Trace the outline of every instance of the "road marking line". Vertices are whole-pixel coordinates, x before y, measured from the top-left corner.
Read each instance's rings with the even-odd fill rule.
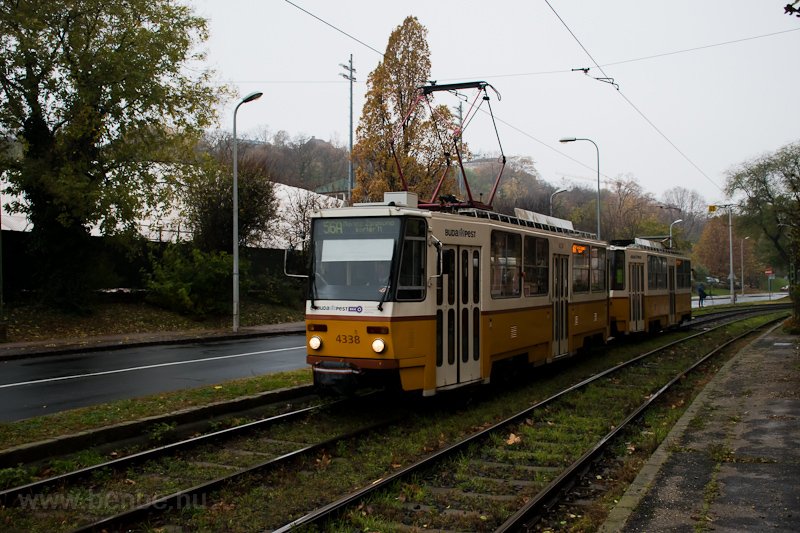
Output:
[[[171,366],[236,358],[248,356],[279,352],[303,349],[304,345],[295,347],[236,354],[206,358],[148,365],[91,373],[50,378],[21,382],[0,385],[0,389],[35,384],[52,382],[106,375]]]

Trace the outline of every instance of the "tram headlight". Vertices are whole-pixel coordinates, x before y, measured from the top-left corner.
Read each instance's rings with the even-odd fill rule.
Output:
[[[322,345],[322,341],[320,337],[316,336],[312,336],[309,340],[308,342],[308,346],[313,350],[318,350],[320,349]]]
[[[373,341],[371,346],[374,352],[378,353],[382,353],[385,349],[385,342],[381,339],[380,338],[373,340]]]

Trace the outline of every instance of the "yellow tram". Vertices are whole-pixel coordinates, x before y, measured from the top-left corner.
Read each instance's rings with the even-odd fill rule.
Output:
[[[656,331],[677,325],[691,318],[691,262],[683,253],[663,246],[660,242],[638,238],[632,240],[612,241],[609,248],[610,270],[610,324],[612,335],[626,334],[647,331]]]
[[[406,391],[420,391],[427,396],[465,385],[490,381],[494,363],[517,357],[537,366],[573,354],[591,340],[605,341],[609,334],[609,317],[607,244],[590,234],[574,230],[569,222],[518,210],[515,217],[475,208],[456,208],[448,212],[421,208],[414,193],[386,193],[383,202],[319,211],[312,216],[311,266],[306,311],[308,362],[312,366],[316,385],[342,390],[377,377],[398,383]]]
[[[410,119],[416,106],[427,103],[432,117],[438,113],[429,101],[434,93],[477,92],[463,122],[449,124],[451,148],[444,147],[447,163],[429,201],[422,204],[408,186],[393,140],[389,145],[404,192],[386,193],[383,201],[315,212],[311,219],[310,268],[306,313],[307,361],[312,367],[316,385],[342,390],[377,379],[427,396],[466,385],[489,382],[496,363],[521,361],[538,366],[571,355],[590,342],[607,340],[612,326],[618,334],[671,325],[690,317],[690,269],[688,260],[670,250],[638,242],[609,246],[592,234],[575,230],[570,222],[522,210],[511,216],[493,212],[491,207],[506,160],[501,147],[500,168],[486,204],[475,199],[466,178],[461,151],[462,128],[486,102],[491,116],[489,83],[480,81],[421,86],[403,121]],[[442,192],[447,177],[454,178],[451,161],[457,161],[467,197],[464,201]],[[614,298],[609,298],[609,279],[614,283]],[[442,117],[436,124],[449,122]]]

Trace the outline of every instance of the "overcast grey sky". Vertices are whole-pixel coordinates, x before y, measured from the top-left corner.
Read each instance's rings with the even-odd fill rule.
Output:
[[[354,119],[356,125],[363,105],[367,76],[381,59],[391,32],[412,14],[427,28],[432,64],[431,78],[441,83],[484,80],[496,87],[503,99],[491,101],[505,155],[531,156],[544,179],[556,186],[596,186],[596,151],[589,142],[558,143],[565,136],[590,138],[599,146],[602,180],[634,176],[646,191],[660,198],[665,190],[678,186],[697,191],[709,202],[724,200],[725,171],[742,162],[800,139],[800,65],[800,19],[783,14],[784,0],[675,0],[667,3],[636,0],[581,1],[437,0],[389,2],[362,0],[188,0],[210,23],[211,36],[205,47],[209,65],[242,96],[259,89],[265,96],[240,108],[236,122],[240,137],[268,129],[348,143],[349,88],[339,65],[353,56],[357,82],[354,87]],[[474,151],[496,152],[499,145],[487,116],[480,113],[464,134]],[[221,110],[221,128],[231,130],[235,100]],[[593,59],[619,87],[593,79],[604,76]],[[591,66],[588,74],[571,70]]]

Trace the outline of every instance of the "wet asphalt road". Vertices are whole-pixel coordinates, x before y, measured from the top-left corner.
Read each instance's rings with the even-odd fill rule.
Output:
[[[304,335],[281,336],[179,345],[153,346],[65,355],[59,355],[4,361],[0,365],[0,421],[7,422],[120,399],[137,397],[163,392],[214,385],[227,380],[306,367]]]

